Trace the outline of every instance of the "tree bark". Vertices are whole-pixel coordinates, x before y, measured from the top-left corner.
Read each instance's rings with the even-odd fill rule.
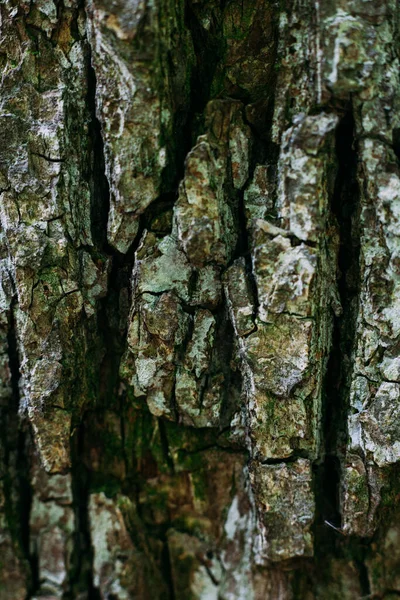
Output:
[[[393,0],[272,0],[2,0],[0,7],[2,87],[0,97],[1,284],[0,291],[0,600],[54,599],[99,600],[307,600],[372,598],[386,600],[400,596],[399,458],[400,454],[400,166],[399,5]]]

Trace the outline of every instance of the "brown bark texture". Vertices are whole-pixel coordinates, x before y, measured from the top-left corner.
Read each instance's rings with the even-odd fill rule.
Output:
[[[400,70],[399,2],[386,0],[0,0],[0,10],[0,600],[393,600],[400,596]]]

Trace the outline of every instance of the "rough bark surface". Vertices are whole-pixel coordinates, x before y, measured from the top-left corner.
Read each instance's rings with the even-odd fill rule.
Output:
[[[0,5],[0,193],[0,380],[0,600],[316,600],[393,599],[400,596],[400,162],[399,6],[395,0],[59,0],[1,0]]]

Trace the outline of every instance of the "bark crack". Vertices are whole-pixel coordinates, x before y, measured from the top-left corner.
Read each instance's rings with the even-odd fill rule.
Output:
[[[338,274],[337,284],[342,311],[341,315],[333,315],[333,328],[331,349],[327,367],[323,397],[322,419],[321,423],[323,446],[320,463],[315,466],[317,514],[316,523],[316,553],[320,554],[328,551],[335,531],[341,532],[342,525],[340,499],[341,472],[347,440],[347,419],[349,408],[350,381],[352,372],[352,354],[355,342],[357,317],[360,288],[359,254],[360,244],[358,227],[360,194],[356,177],[357,173],[357,157],[355,145],[353,114],[349,111],[339,122],[336,133],[336,146],[337,168],[331,210],[336,220],[339,235]]]
[[[4,429],[5,460],[6,478],[5,483],[6,515],[12,537],[18,541],[22,555],[29,566],[29,595],[35,594],[39,587],[39,581],[38,560],[36,554],[30,549],[30,517],[33,493],[30,481],[30,466],[27,451],[27,445],[30,434],[27,422],[23,421],[20,412],[21,406],[19,385],[21,375],[16,332],[15,311],[17,304],[16,296],[14,296],[9,307],[7,340],[9,365],[11,377],[11,391],[10,404],[5,418]]]

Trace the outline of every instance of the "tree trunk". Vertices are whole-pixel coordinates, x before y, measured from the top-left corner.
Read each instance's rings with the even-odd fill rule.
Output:
[[[0,4],[2,85],[0,111],[1,270],[0,519],[0,600],[50,599],[105,600],[318,600],[391,599],[400,596],[400,168],[399,6],[394,0],[112,0],[3,0]]]

